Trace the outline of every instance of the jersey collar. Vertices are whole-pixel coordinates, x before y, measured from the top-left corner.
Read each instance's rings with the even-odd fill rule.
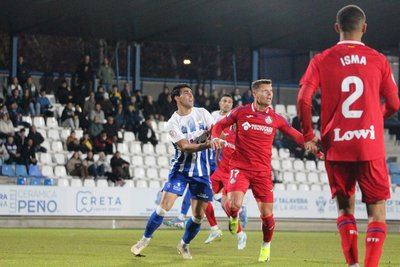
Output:
[[[341,41],[337,43],[338,45],[341,44],[354,44],[361,45],[365,46],[365,44],[361,42],[357,41],[347,40],[343,40],[345,41]]]
[[[269,106],[263,111],[260,112],[264,112],[268,114],[270,110],[271,108],[272,110],[272,106]],[[256,108],[254,107],[254,103],[251,103],[251,107],[253,112],[257,112]]]

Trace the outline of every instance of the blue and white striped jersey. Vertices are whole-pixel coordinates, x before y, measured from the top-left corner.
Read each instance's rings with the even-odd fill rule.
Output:
[[[210,113],[204,108],[198,108],[194,107],[191,113],[185,116],[180,116],[175,112],[168,121],[166,127],[169,137],[173,144],[175,149],[175,155],[171,162],[171,166],[170,173],[179,172],[189,177],[203,177],[208,180],[210,173],[209,155],[210,151],[208,149],[192,153],[184,153],[179,150],[176,144],[180,140],[185,139],[190,143],[203,143],[208,137],[208,132],[214,123],[214,120]]]

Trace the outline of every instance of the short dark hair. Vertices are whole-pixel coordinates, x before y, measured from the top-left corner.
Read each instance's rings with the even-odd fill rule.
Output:
[[[232,99],[233,101],[233,98],[231,94],[223,94],[220,99],[222,99],[224,97],[228,97]]]
[[[176,103],[175,99],[173,98],[176,96],[180,96],[180,92],[182,88],[188,88],[192,89],[191,88],[188,84],[182,83],[183,84],[179,84],[173,87],[171,94],[172,102],[175,103]]]
[[[351,32],[358,29],[361,25],[362,22],[365,22],[366,18],[364,11],[359,7],[355,5],[347,5],[339,10],[337,14],[336,20],[339,25],[341,30],[344,32]]]
[[[251,85],[251,89],[255,90],[259,88],[262,84],[272,85],[272,80],[270,79],[261,79],[253,81]]]

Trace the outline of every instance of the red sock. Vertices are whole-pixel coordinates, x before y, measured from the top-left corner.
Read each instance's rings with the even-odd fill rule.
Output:
[[[230,217],[230,211],[229,213],[230,209],[229,204],[227,204],[228,202],[229,201],[225,202],[225,207],[224,205],[223,209],[225,212],[228,218]],[[242,230],[241,224],[239,221],[237,233],[240,233]]]
[[[376,267],[379,265],[379,261],[382,253],[382,249],[386,236],[386,223],[382,222],[372,222],[368,224],[366,236],[366,248],[364,266],[367,267]]]
[[[341,238],[341,242],[342,250],[346,259],[346,263],[350,265],[358,263],[358,247],[357,240],[358,234],[357,230],[356,221],[352,214],[347,214],[338,217],[337,221],[337,225]]]
[[[262,221],[263,240],[265,242],[270,242],[272,239],[273,234],[275,225],[275,221],[274,220],[273,215],[266,217],[261,217]]]
[[[238,212],[239,210],[235,208],[231,208],[231,206],[230,201],[226,201],[225,204],[225,212],[227,213],[228,217],[237,218],[238,214]]]
[[[215,216],[213,207],[211,203],[212,202],[208,202],[207,209],[206,207],[205,214],[207,219],[211,227],[216,226],[217,224],[217,222]]]

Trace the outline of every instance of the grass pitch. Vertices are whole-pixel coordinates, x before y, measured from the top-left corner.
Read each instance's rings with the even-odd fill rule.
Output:
[[[236,249],[236,237],[224,231],[223,239],[208,245],[203,243],[209,232],[203,229],[191,244],[191,251],[194,258],[192,261],[184,261],[177,253],[175,248],[183,232],[176,230],[158,230],[150,245],[144,252],[145,257],[133,257],[130,252],[130,247],[142,236],[143,230],[104,230],[82,229],[0,229],[0,266],[210,266],[258,266],[267,265],[257,262],[262,233],[258,231],[247,231],[248,237],[247,248],[241,252]],[[271,261],[268,266],[346,266],[340,249],[339,236],[335,233],[324,233],[282,232],[275,232],[271,249]],[[400,234],[389,234],[386,240],[384,251],[380,266],[400,266]],[[359,234],[360,255],[362,261],[364,254],[364,234]]]

